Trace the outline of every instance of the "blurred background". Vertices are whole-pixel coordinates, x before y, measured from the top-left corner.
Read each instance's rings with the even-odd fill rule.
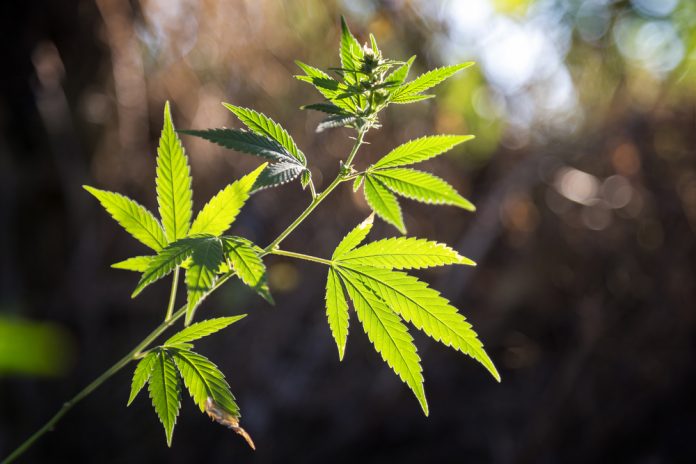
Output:
[[[222,367],[242,407],[243,423],[259,447],[254,454],[235,433],[213,424],[186,398],[170,450],[145,394],[126,410],[131,368],[119,374],[71,412],[25,456],[24,462],[176,463],[197,462],[468,462],[477,463],[696,462],[696,401],[693,394],[696,375],[696,7],[694,0],[390,0],[329,1],[121,0],[75,1],[23,0],[0,3],[0,406],[0,456],[5,456],[57,410],[61,404],[131,348],[162,319],[169,288],[161,282],[133,301],[129,298],[138,275],[108,268],[110,264],[143,252],[145,248],[126,235],[81,187],[83,183],[125,193],[155,211],[155,153],[165,99],[171,101],[178,128],[240,127],[221,100],[263,111],[286,127],[309,158],[319,189],[332,179],[352,142],[346,129],[314,134],[320,115],[298,111],[298,106],[322,100],[310,87],[293,79],[295,58],[325,69],[338,64],[339,17],[342,13],[361,42],[373,31],[387,57],[402,59],[418,54],[411,76],[437,66],[471,60],[478,63],[436,89],[437,99],[386,110],[383,129],[370,133],[357,167],[365,166],[402,142],[430,133],[472,133],[476,139],[426,164],[479,206],[476,213],[403,201],[408,233],[448,243],[479,263],[478,268],[451,268],[418,274],[453,301],[474,325],[504,378],[500,385],[472,360],[413,331],[423,362],[432,415],[425,419],[411,393],[381,361],[354,320],[345,360],[339,364],[323,311],[325,268],[272,256],[267,261],[275,308],[233,283],[205,303],[202,316],[250,313],[250,317],[197,346]],[[343,235],[370,212],[363,199],[345,185],[285,242],[285,249],[328,256]],[[307,205],[308,195],[295,183],[254,195],[231,230],[265,246]],[[185,136],[193,172],[196,208],[222,187],[260,164],[256,159]],[[378,220],[372,239],[395,235],[397,231]]]

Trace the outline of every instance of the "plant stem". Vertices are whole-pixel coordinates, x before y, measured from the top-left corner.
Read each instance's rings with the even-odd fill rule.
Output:
[[[179,271],[179,267],[176,267],[173,273],[173,277],[172,284],[169,301],[165,318],[165,323],[171,319],[174,309],[176,298],[176,294],[178,285]]]
[[[332,261],[312,256],[294,252],[287,251],[276,249],[272,251],[271,250],[271,254],[285,256],[303,260],[315,262],[331,266],[333,264]]]
[[[8,464],[14,461],[30,448],[37,440],[52,429],[68,411],[131,362],[140,358],[144,350],[179,319],[185,315],[187,308],[186,304],[175,312],[173,312],[176,296],[176,289],[178,282],[178,267],[174,272],[172,287],[165,320],[128,353],[68,401],[64,403],[60,410],[43,426],[27,439],[4,460],[0,464]],[[275,250],[279,243],[287,237],[341,182],[345,180],[350,175],[341,171],[328,187],[321,194],[314,196],[309,206],[274,240],[262,251],[262,256],[273,253],[330,264],[330,261],[305,255]],[[349,166],[352,162],[363,142],[364,135],[368,130],[363,128],[359,132],[355,143],[344,165]],[[212,293],[233,276],[235,272],[231,272],[221,277],[208,293]]]

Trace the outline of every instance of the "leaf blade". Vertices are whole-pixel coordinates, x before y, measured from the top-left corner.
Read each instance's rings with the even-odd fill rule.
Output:
[[[418,269],[455,264],[468,265],[476,265],[473,261],[460,255],[454,250],[446,245],[432,241],[411,237],[393,237],[368,243],[345,253],[337,260],[340,264],[351,265],[359,265],[389,269]]]
[[[152,260],[156,256],[149,255],[147,256],[140,256],[132,257],[122,261],[112,264],[111,267],[115,269],[127,270],[131,271],[140,272],[145,272]]]
[[[358,246],[366,237],[372,228],[374,221],[374,212],[353,229],[339,242],[332,255],[332,260],[338,259],[343,255]]]
[[[198,130],[179,130],[178,132],[183,134],[192,135],[209,141],[226,148],[261,157],[273,162],[287,161],[292,162],[297,160],[283,147],[275,141],[264,136],[259,135],[253,132],[235,129],[219,128],[218,129]]]
[[[363,188],[366,201],[373,211],[385,221],[395,226],[403,235],[406,231],[400,206],[395,196],[385,187],[378,180],[366,175]]]
[[[444,153],[459,144],[474,138],[470,135],[461,136],[455,135],[436,135],[432,136],[426,136],[409,141],[397,147],[387,154],[371,167],[371,169],[377,169],[395,167],[421,162]]]
[[[339,360],[342,361],[344,356],[348,333],[349,325],[349,320],[348,307],[342,285],[336,271],[330,266],[328,273],[326,287],[326,294],[325,298],[326,308],[326,314],[332,335],[336,343],[339,355]]]
[[[224,252],[231,266],[240,278],[240,280],[255,291],[269,303],[274,304],[268,285],[265,265],[260,254],[261,250],[250,241],[240,237],[230,236],[226,236],[222,238]]]
[[[441,67],[429,71],[419,76],[414,80],[403,85],[395,92],[395,96],[418,94],[441,83],[458,72],[473,65],[473,62],[467,62],[455,65]]]
[[[203,241],[197,242],[194,246],[191,256],[192,260],[192,264],[186,272],[185,279],[187,291],[187,308],[185,320],[185,325],[188,326],[193,319],[196,310],[199,305],[207,295],[217,280],[217,271],[223,262],[223,250],[221,240],[217,237],[213,237]]]
[[[171,447],[174,429],[181,404],[180,393],[180,384],[176,366],[164,350],[160,350],[157,354],[153,372],[148,385],[151,400],[154,408],[164,428],[168,446]]]
[[[150,352],[138,362],[132,378],[131,389],[127,405],[128,407],[132,403],[142,389],[150,379],[155,366],[157,354],[153,352]]]
[[[163,346],[167,346],[184,343],[189,343],[215,333],[226,328],[230,325],[246,317],[246,314],[236,316],[224,317],[208,319],[191,325],[187,327],[170,337],[164,342]]]

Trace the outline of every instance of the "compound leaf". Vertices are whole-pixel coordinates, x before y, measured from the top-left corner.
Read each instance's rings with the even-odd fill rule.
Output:
[[[385,186],[375,179],[370,176],[366,176],[364,183],[364,192],[367,202],[375,213],[387,222],[395,226],[402,234],[406,234],[406,229],[403,220],[401,209],[395,196]]]
[[[141,390],[150,379],[157,360],[157,353],[153,352],[150,352],[139,361],[133,375],[130,394],[127,405],[129,406],[134,400]]]
[[[154,250],[159,251],[167,244],[167,240],[161,226],[153,214],[141,205],[127,197],[117,193],[98,189],[88,186],[83,186],[83,188],[96,197],[101,204],[114,219],[130,234],[142,243]]]
[[[190,234],[204,234],[219,235],[229,228],[244,204],[249,197],[250,191],[261,173],[268,165],[264,163],[255,170],[224,188],[209,201],[198,214],[191,227]]]
[[[454,264],[475,265],[473,261],[460,255],[454,250],[446,245],[428,240],[410,237],[394,237],[369,243],[342,254],[337,260],[340,264],[369,266],[387,269],[417,269]]]
[[[344,18],[341,16],[341,31],[342,29],[340,48],[340,58],[343,71],[343,76],[346,82],[352,84],[356,83],[357,81],[354,71],[360,71],[364,53],[360,44],[351,32]]]
[[[192,215],[192,193],[190,171],[188,160],[183,147],[174,129],[171,117],[169,102],[166,102],[164,112],[164,123],[157,151],[156,186],[159,211],[166,236],[170,243],[186,236],[188,232]]]
[[[164,346],[178,345],[191,342],[213,334],[246,317],[246,314],[236,316],[216,318],[209,319],[190,325],[168,339],[164,342]]]
[[[181,404],[180,391],[180,384],[176,366],[174,362],[165,350],[160,350],[156,355],[154,366],[148,387],[153,406],[161,422],[164,427],[168,446],[171,446],[174,428]]]
[[[375,176],[384,185],[393,192],[408,198],[424,203],[454,205],[470,211],[475,211],[475,206],[469,201],[460,195],[452,186],[442,179],[429,173],[407,168],[395,168],[374,171],[371,175]]]
[[[326,287],[326,312],[330,328],[338,349],[339,355],[339,360],[343,360],[348,334],[349,320],[348,307],[342,285],[336,272],[333,268],[329,268]]]
[[[447,151],[459,144],[474,138],[472,135],[459,136],[455,135],[435,135],[433,136],[427,136],[412,140],[401,145],[390,152],[373,165],[370,169],[377,169],[402,166],[417,163],[429,159]]]

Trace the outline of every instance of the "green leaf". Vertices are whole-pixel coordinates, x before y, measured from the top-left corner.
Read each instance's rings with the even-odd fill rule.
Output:
[[[190,234],[209,234],[217,236],[221,234],[229,228],[244,204],[249,197],[250,192],[261,172],[266,168],[267,164],[265,162],[255,170],[224,188],[205,205],[196,218],[193,223],[190,230]]]
[[[171,117],[169,102],[166,102],[164,112],[164,125],[161,135],[157,152],[156,186],[159,211],[167,238],[170,243],[186,236],[188,232],[192,215],[192,193],[190,171],[188,160],[183,147],[174,129]]]
[[[435,97],[435,95],[429,94],[401,94],[390,98],[390,103],[403,104],[407,104],[417,102],[424,100],[430,99]]]
[[[131,297],[136,297],[145,287],[171,273],[175,268],[183,263],[188,257],[192,255],[194,248],[198,242],[206,240],[211,236],[195,236],[182,239],[172,243],[162,250],[156,256],[152,258],[147,268],[144,272]]]
[[[289,182],[295,179],[302,173],[307,172],[306,168],[296,162],[277,162],[269,165],[257,178],[252,188],[253,192],[263,189],[278,186]]]
[[[260,255],[262,250],[248,240],[240,237],[230,236],[222,237],[224,253],[232,268],[243,282],[254,290],[267,301],[271,304],[274,304],[267,282],[266,271],[265,265]]]
[[[87,186],[82,187],[96,197],[101,204],[114,219],[130,234],[142,243],[154,250],[159,251],[167,244],[167,240],[161,226],[155,217],[146,208],[132,200],[120,194],[102,190]]]
[[[266,136],[276,141],[282,146],[299,162],[306,167],[306,160],[305,156],[297,147],[292,137],[277,123],[265,115],[251,109],[235,106],[228,103],[222,103],[226,108],[232,112],[252,131],[260,135]]]
[[[212,237],[201,241],[197,241],[194,246],[192,256],[192,262],[189,268],[186,272],[185,281],[187,289],[187,309],[185,321],[187,327],[193,319],[196,309],[200,303],[207,295],[217,280],[217,271],[223,262],[223,250],[221,240],[217,237]]]
[[[340,259],[343,255],[358,246],[367,236],[372,228],[374,220],[374,212],[347,234],[341,241],[335,249],[332,256],[332,260]]]
[[[345,19],[341,16],[341,27],[342,31],[340,47],[340,56],[345,82],[352,84],[357,82],[355,74],[349,71],[359,71],[362,67],[362,62],[364,55],[363,49],[358,41],[352,34],[346,23]]]
[[[156,256],[135,256],[122,261],[115,263],[111,265],[112,268],[132,271],[141,272],[145,272],[149,266],[151,262]]]
[[[193,400],[203,413],[206,408],[206,403],[209,397],[227,412],[235,417],[240,418],[239,408],[224,376],[217,366],[204,356],[191,351],[174,349],[171,353],[187,389]]]
[[[422,202],[432,204],[439,204],[454,205],[470,211],[475,211],[475,206],[469,201],[463,197],[449,184],[440,178],[429,173],[407,168],[395,168],[375,171],[367,176],[374,176],[383,184],[393,192],[408,198]]]
[[[454,250],[446,245],[428,240],[410,237],[394,237],[376,241],[364,245],[342,254],[336,261],[346,265],[361,265],[389,269],[418,269],[455,264],[470,265],[476,265],[473,261],[460,255]]]
[[[154,370],[158,354],[155,352],[150,352],[138,362],[132,379],[131,390],[127,405],[129,407],[141,390],[149,380]]]
[[[421,75],[412,81],[400,87],[394,94],[395,97],[403,95],[417,94],[435,86],[460,71],[473,65],[473,62],[467,62],[465,63],[433,69]]]
[[[361,186],[365,177],[364,174],[358,174],[354,180],[353,185],[353,192],[357,192],[357,191]]]
[[[246,317],[246,314],[236,316],[208,319],[191,325],[185,328],[165,341],[163,346],[168,346],[191,342],[213,334]]]
[[[475,138],[471,135],[460,136],[452,135],[436,135],[422,137],[405,143],[391,151],[371,167],[371,169],[377,169],[402,166],[417,163],[429,159],[445,152],[457,145],[466,141]]]
[[[396,69],[392,73],[386,77],[385,82],[389,83],[391,87],[392,86],[400,86],[404,82],[407,77],[410,70],[412,64],[417,56],[413,55],[407,62]]]
[[[429,336],[470,356],[479,362],[500,382],[500,377],[495,367],[483,348],[482,344],[464,316],[436,291],[428,287],[427,284],[408,274],[401,272],[352,264],[341,268],[342,275],[348,275],[363,282],[365,286],[373,290],[390,308]]]
[[[303,105],[300,109],[307,110],[313,110],[335,115],[346,115],[345,111],[339,107],[331,103],[317,103],[315,104]]]
[[[149,383],[149,391],[153,406],[160,420],[164,427],[168,446],[171,446],[174,428],[181,404],[180,391],[180,384],[176,366],[168,354],[164,350],[160,350],[156,355],[156,359]]]
[[[403,235],[407,232],[404,224],[400,207],[396,198],[384,185],[370,176],[366,176],[364,186],[365,197],[369,205],[375,213],[387,222],[395,226]]]
[[[425,415],[428,416],[428,406],[424,391],[422,371],[418,354],[412,338],[398,316],[394,313],[368,288],[353,273],[345,273],[341,269],[340,274],[352,301],[356,312],[365,332],[377,351],[381,354],[382,358],[411,389],[420,403]]]
[[[343,359],[347,340],[349,323],[348,306],[345,297],[342,285],[336,272],[333,268],[329,268],[326,287],[326,312],[330,328],[338,349],[339,355],[339,361]]]
[[[335,115],[329,117],[324,120],[317,126],[316,131],[318,134],[328,129],[349,126],[359,120],[357,117],[348,115]]]
[[[357,110],[355,105],[350,99],[345,97],[351,92],[350,88],[334,79],[324,72],[318,69],[296,60],[296,64],[307,74],[304,76],[294,76],[299,80],[312,84],[324,97],[331,101],[334,105],[351,114],[356,114]]]
[[[270,161],[275,162],[285,161],[290,162],[298,162],[285,148],[276,141],[249,131],[234,129],[221,128],[219,129],[197,130],[180,130],[177,132],[200,137],[224,147],[264,158]]]

